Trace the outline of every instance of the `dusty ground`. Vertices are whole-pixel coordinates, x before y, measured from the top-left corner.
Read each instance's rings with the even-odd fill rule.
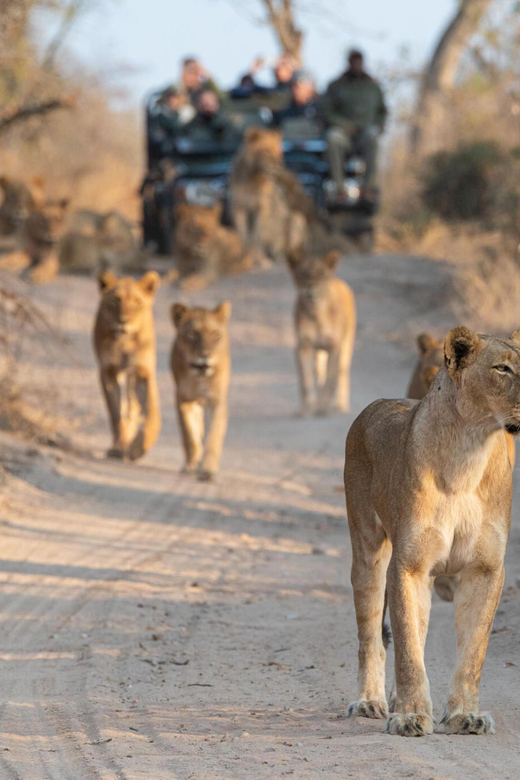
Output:
[[[354,611],[349,581],[350,553],[341,482],[343,442],[352,416],[312,420],[297,419],[297,389],[292,352],[291,306],[294,293],[284,268],[223,282],[198,297],[204,301],[233,300],[233,374],[230,427],[220,481],[206,486],[178,473],[182,461],[166,361],[173,334],[168,315],[173,290],[161,289],[157,307],[163,430],[158,446],[138,465],[105,462],[108,432],[88,337],[98,296],[92,280],[65,277],[33,293],[55,324],[68,334],[82,364],[75,367],[64,352],[25,368],[62,400],[63,412],[81,423],[69,432],[86,456],[33,447],[2,437],[5,471],[1,517],[0,602],[0,780],[123,778],[167,779],[260,778],[515,778],[519,777],[520,687],[520,590],[512,587],[520,573],[520,527],[516,513],[509,547],[507,585],[491,640],[482,686],[482,705],[496,716],[497,734],[492,737],[448,737],[440,733],[421,740],[384,736],[382,722],[340,717],[356,691],[356,647]],[[445,268],[420,259],[350,258],[341,269],[358,296],[360,326],[353,366],[353,414],[378,396],[401,396],[413,363],[413,333],[428,326],[444,332],[451,324]],[[434,602],[427,652],[436,716],[441,712],[455,658],[451,605]]]

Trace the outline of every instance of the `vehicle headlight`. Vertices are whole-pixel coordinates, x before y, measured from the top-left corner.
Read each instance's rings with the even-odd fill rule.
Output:
[[[206,181],[192,180],[179,182],[176,188],[176,193],[188,203],[209,207],[222,198],[224,194],[224,182],[216,181],[210,182]]]

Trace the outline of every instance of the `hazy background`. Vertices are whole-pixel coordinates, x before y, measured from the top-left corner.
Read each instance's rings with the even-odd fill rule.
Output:
[[[125,100],[136,104],[151,87],[171,82],[177,78],[179,61],[186,54],[198,54],[222,86],[229,87],[259,53],[271,58],[278,52],[274,37],[268,28],[257,25],[263,10],[255,0],[142,0],[114,0],[101,3],[78,21],[67,42],[68,49],[90,69],[94,69],[115,85],[125,86]],[[376,73],[401,58],[406,51],[412,64],[423,65],[455,5],[454,0],[364,0],[360,3],[324,1],[303,3],[299,7],[307,9],[300,17],[305,31],[305,62],[322,86],[340,71],[344,63],[345,50],[353,44],[366,50],[369,68]]]

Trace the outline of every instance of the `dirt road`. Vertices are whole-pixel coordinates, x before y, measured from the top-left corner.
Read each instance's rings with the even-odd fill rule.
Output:
[[[260,274],[228,280],[198,296],[203,302],[233,301],[231,419],[221,478],[216,485],[200,484],[178,473],[182,461],[167,364],[172,335],[168,312],[173,293],[168,287],[160,291],[157,308],[163,430],[159,443],[141,463],[130,465],[104,461],[108,431],[90,348],[90,328],[98,297],[93,280],[65,277],[33,294],[52,320],[67,333],[83,364],[75,367],[66,354],[27,368],[63,396],[65,413],[79,422],[70,435],[88,453],[83,456],[29,447],[3,435],[2,444],[7,467],[1,516],[0,599],[0,780],[170,779],[263,778],[518,778],[520,770],[520,590],[512,587],[520,573],[520,526],[516,512],[509,549],[506,589],[492,636],[482,686],[482,707],[494,712],[497,736],[405,739],[383,735],[383,722],[341,718],[356,689],[356,649],[354,609],[349,581],[350,553],[342,490],[343,446],[351,415],[312,420],[297,419],[297,386],[293,361],[291,308],[294,294],[285,268]],[[378,396],[402,396],[413,361],[413,333],[430,326],[440,332],[451,324],[444,268],[411,258],[364,258],[344,260],[341,271],[357,293],[360,323],[353,368],[353,415]],[[436,717],[441,713],[454,661],[452,605],[434,602],[427,653]]]

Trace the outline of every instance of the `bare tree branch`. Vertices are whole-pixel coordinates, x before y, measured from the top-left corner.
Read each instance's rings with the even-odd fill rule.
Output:
[[[44,115],[59,109],[70,108],[73,104],[73,100],[69,98],[63,99],[54,98],[43,102],[20,107],[10,114],[0,119],[0,134],[10,129],[13,125],[27,120],[32,117]]]

